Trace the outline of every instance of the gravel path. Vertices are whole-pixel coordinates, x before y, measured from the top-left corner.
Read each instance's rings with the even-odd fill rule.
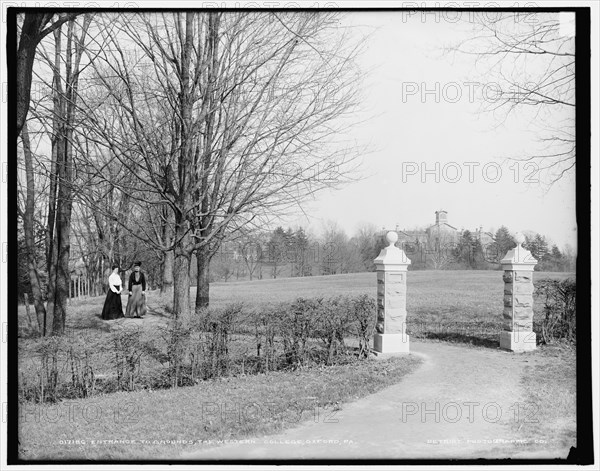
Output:
[[[411,354],[420,356],[425,360],[420,368],[397,384],[375,394],[345,405],[338,412],[322,411],[312,420],[277,435],[255,438],[246,443],[208,445],[193,452],[182,454],[181,458],[189,460],[272,459],[282,460],[297,459],[433,459],[454,458],[458,459],[495,458],[566,458],[569,450],[555,447],[552,443],[541,445],[530,438],[527,443],[514,440],[527,440],[521,428],[534,426],[535,412],[525,401],[520,383],[523,368],[529,363],[537,361],[532,354],[514,354],[498,350],[451,345],[445,343],[411,342]]]

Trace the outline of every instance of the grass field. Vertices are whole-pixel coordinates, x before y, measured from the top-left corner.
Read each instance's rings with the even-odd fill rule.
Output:
[[[119,444],[89,448],[89,442],[93,437],[121,439],[133,437],[184,439],[190,433],[205,440],[241,438],[294,426],[299,420],[291,420],[283,414],[260,414],[252,420],[214,423],[206,420],[206,403],[244,404],[259,401],[274,403],[277,411],[295,410],[300,402],[303,409],[315,404],[331,406],[362,397],[397,381],[418,367],[419,361],[412,356],[386,362],[366,361],[358,365],[344,365],[293,372],[277,372],[273,374],[235,377],[204,381],[200,385],[170,390],[122,392],[62,402],[57,405],[22,405],[20,433],[22,458],[142,459],[173,456],[185,448],[185,444],[157,446],[153,443],[137,446]],[[411,338],[451,341],[482,348],[497,348],[503,309],[503,284],[501,271],[417,271],[409,273],[407,298],[408,324]],[[274,303],[304,297],[367,294],[376,295],[375,273],[359,273],[346,275],[220,283],[211,283],[211,307],[223,307],[230,303],[242,302],[250,312]],[[540,348],[522,384],[531,401],[542,404],[547,424],[557,424],[565,417],[574,417],[575,355],[570,347],[555,345]],[[91,348],[106,341],[114,324],[100,319],[104,297],[73,300],[69,307],[67,326],[70,335],[82,335]],[[168,307],[171,301],[156,291],[148,293],[149,315],[139,326],[151,332],[170,319]],[[30,348],[35,342],[28,331],[24,306],[19,306],[20,341],[19,352],[20,371],[26,371],[30,363]],[[536,273],[533,280],[546,278],[563,279],[575,275],[564,273]],[[69,419],[67,403],[75,403],[77,418]],[[535,319],[540,320],[543,313],[539,303],[534,307]],[[64,442],[78,438],[88,441],[86,445]],[[53,420],[57,407],[64,412],[61,419]],[[561,432],[557,439],[569,441],[572,437]],[[125,420],[134,414],[135,421]]]
[[[462,271],[419,271],[409,272],[407,284],[407,323],[411,334],[419,338],[439,339],[492,347],[496,344],[502,319],[503,301],[502,271]],[[375,273],[356,273],[328,276],[269,279],[249,281],[212,283],[210,287],[211,307],[219,308],[231,303],[242,302],[248,309],[257,309],[277,302],[290,301],[298,297],[308,297],[367,294],[376,297]],[[105,297],[75,299],[70,306],[67,319],[67,329],[84,329],[108,331],[108,324],[99,318]],[[166,321],[170,318],[165,307],[172,304],[172,299],[152,290],[148,295],[147,304],[154,322]],[[570,277],[575,277],[573,273],[534,272],[534,281],[548,278],[561,280]],[[28,337],[24,307],[19,305],[19,324],[24,337]],[[542,306],[538,302],[534,307],[534,323],[538,324],[543,314]],[[195,288],[191,289],[192,303],[195,298]],[[125,306],[126,296],[122,297]]]

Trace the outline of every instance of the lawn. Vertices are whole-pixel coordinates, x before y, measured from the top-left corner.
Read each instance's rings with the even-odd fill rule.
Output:
[[[408,326],[418,332],[429,329],[432,335],[440,325],[464,324],[474,328],[478,326],[496,326],[501,324],[503,305],[503,284],[501,271],[412,271],[407,276],[407,296]],[[277,302],[290,301],[298,297],[308,297],[367,294],[376,296],[376,279],[374,273],[355,273],[341,275],[270,279],[236,282],[217,282],[210,285],[211,307],[223,307],[228,304],[240,302],[250,308],[260,308]],[[67,328],[75,330],[85,329],[108,331],[108,324],[99,318],[105,297],[74,299],[68,311]],[[148,306],[154,322],[170,319],[165,306],[171,305],[172,300],[156,291],[149,291],[148,296]],[[573,273],[534,272],[534,281],[546,278],[561,280],[570,277],[575,277]],[[19,318],[23,336],[27,336],[25,309],[19,305]],[[538,303],[534,308],[536,319],[540,318],[543,310]],[[191,289],[191,299],[195,300],[195,288]]]
[[[387,361],[366,360],[358,363],[254,375],[244,375],[204,381],[195,386],[164,390],[147,390],[95,395],[86,399],[71,399],[52,405],[22,404],[20,410],[21,455],[25,459],[133,459],[173,457],[191,445],[185,441],[236,439],[269,433],[293,426],[301,420],[310,420],[315,408],[329,410],[393,384],[418,367],[419,359],[409,356]],[[407,319],[411,338],[458,342],[479,348],[497,348],[503,310],[503,284],[501,271],[415,271],[408,274]],[[241,301],[251,314],[275,303],[302,297],[369,294],[376,297],[375,273],[354,274],[286,279],[276,279],[211,284],[211,306],[217,308]],[[544,420],[558,425],[574,412],[575,358],[572,348],[559,346],[542,346],[535,354],[538,361],[529,368],[522,384],[531,401],[543,405]],[[171,301],[154,290],[148,293],[149,313],[143,321],[133,320],[105,322],[99,318],[104,297],[74,300],[69,307],[66,332],[76,342],[82,342],[91,350],[107,347],[110,353],[110,332],[128,325],[141,330],[144,336],[153,334],[170,319],[168,307]],[[20,335],[19,348],[20,375],[31,374],[35,358],[32,352],[36,342],[28,331],[24,306],[19,306]],[[110,371],[111,354],[107,353],[95,359],[94,372]],[[545,278],[564,279],[574,274],[534,272],[534,281]],[[121,440],[115,443],[90,445],[93,438]],[[539,302],[534,308],[536,321],[543,317],[542,307]],[[158,366],[146,362],[144,373],[150,372]],[[291,419],[289,413],[298,410],[305,411]],[[569,441],[572,437],[562,435],[556,439]],[[154,440],[173,440],[168,443],[155,443]],[[223,420],[223,414],[235,420]],[[237,418],[250,414],[247,420]]]
[[[354,364],[248,376],[210,380],[198,386],[156,391],[141,391],[103,395],[86,399],[63,401],[53,405],[24,404],[20,405],[20,455],[24,460],[114,459],[176,459],[181,451],[190,451],[204,443],[226,440],[239,440],[249,437],[277,432],[308,420],[322,421],[335,420],[336,411],[343,407],[343,403],[363,397],[398,382],[417,367],[422,360],[411,355],[382,361],[371,359]]]
[[[414,338],[443,340],[492,347],[497,346],[502,320],[504,286],[501,271],[417,271],[409,272],[407,280],[407,325],[410,333]],[[307,297],[360,294],[367,293],[376,298],[375,274],[371,273],[359,273],[330,276],[220,283],[211,284],[211,302],[216,306],[222,306],[230,302],[242,302],[251,307],[258,307],[275,302],[290,301],[297,297]],[[534,281],[548,278],[561,280],[575,275],[571,273],[534,272]],[[534,322],[537,328],[543,316],[542,305],[534,304]]]

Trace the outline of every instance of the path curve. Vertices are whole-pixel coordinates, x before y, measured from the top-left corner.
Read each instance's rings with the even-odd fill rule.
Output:
[[[193,452],[182,453],[181,458],[187,460],[320,459],[437,459],[566,458],[569,450],[513,442],[524,438],[521,428],[528,412],[524,407],[525,401],[520,382],[523,369],[532,359],[532,354],[519,354],[484,348],[474,348],[444,343],[415,342],[411,342],[411,354],[420,356],[425,360],[420,367],[397,384],[346,405],[334,415],[321,414],[315,419],[278,434],[251,439],[255,443],[238,443],[219,446],[207,445]]]

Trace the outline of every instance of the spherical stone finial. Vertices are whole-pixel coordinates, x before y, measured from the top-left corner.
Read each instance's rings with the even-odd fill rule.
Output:
[[[520,233],[522,232],[517,232],[515,235],[514,239],[515,241],[519,246],[523,244],[525,241],[526,240],[524,234]]]
[[[396,242],[398,239],[398,235],[397,233],[393,231],[389,231],[386,235],[386,238],[388,242],[389,246],[393,246]]]

